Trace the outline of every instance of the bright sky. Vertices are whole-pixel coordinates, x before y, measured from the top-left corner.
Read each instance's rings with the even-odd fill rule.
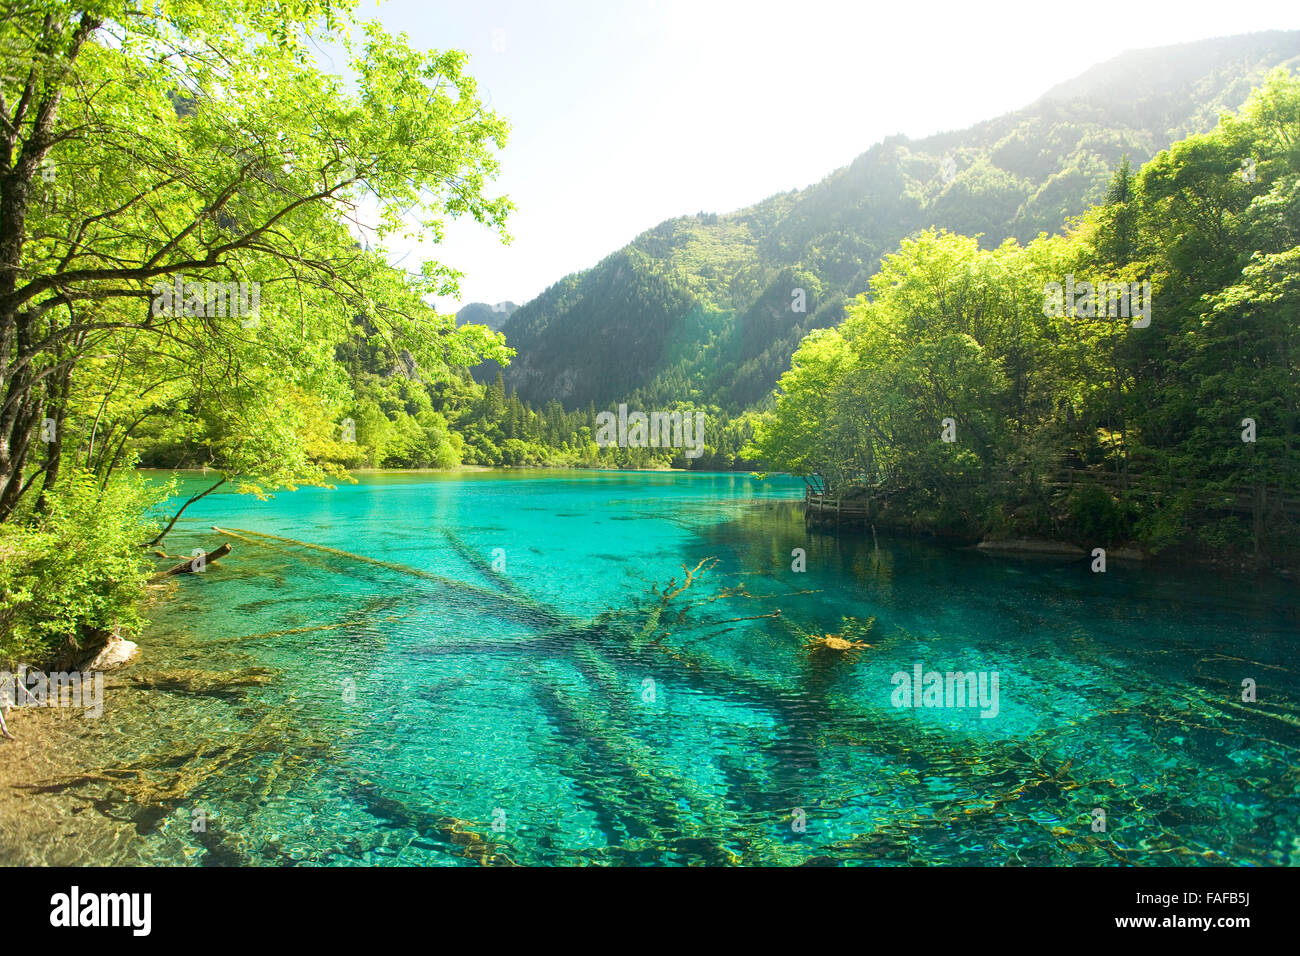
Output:
[[[813,184],[894,132],[915,138],[961,127],[1025,106],[1052,86],[1124,51],[1269,29],[1300,29],[1300,3],[1290,0],[1139,2],[1135,0],[1091,0],[1086,5],[1043,2],[828,2],[817,0],[395,0],[378,5],[362,0],[361,16],[378,18],[392,32],[406,32],[415,47],[465,49],[485,100],[513,124],[497,187],[516,203],[509,247],[473,221],[453,223],[442,246],[393,247],[411,268],[420,257],[435,258],[464,272],[459,301],[438,301],[442,311],[470,302],[527,301],[567,274],[589,267],[648,228],[677,215],[735,210],[776,193]]]

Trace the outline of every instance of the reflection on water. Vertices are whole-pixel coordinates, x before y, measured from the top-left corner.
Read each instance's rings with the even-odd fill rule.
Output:
[[[307,489],[266,502],[217,493],[193,505],[167,544],[174,554],[231,540],[232,557],[182,581],[143,637],[144,662],[113,680],[94,772],[33,797],[72,812],[100,813],[116,830],[98,862],[228,864],[645,864],[649,863],[1300,864],[1300,708],[1294,663],[1300,644],[1300,606],[1292,586],[1119,564],[1093,575],[1085,562],[1019,561],[895,539],[842,539],[804,532],[794,481],[706,474],[515,473],[375,476],[332,491]],[[998,673],[1000,701],[991,720],[972,707],[894,707],[894,674],[924,670]],[[815,637],[858,634],[868,646],[839,651],[807,643]],[[792,548],[806,549],[806,573],[792,572]],[[1244,679],[1258,682],[1258,702],[1241,702]]]

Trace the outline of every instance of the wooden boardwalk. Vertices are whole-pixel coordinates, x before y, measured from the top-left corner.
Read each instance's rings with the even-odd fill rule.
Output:
[[[814,492],[811,488],[805,490],[805,504],[804,515],[806,524],[824,525],[829,524],[868,524],[872,515],[878,511],[878,507],[873,507],[874,497],[857,497],[846,500],[837,495]]]

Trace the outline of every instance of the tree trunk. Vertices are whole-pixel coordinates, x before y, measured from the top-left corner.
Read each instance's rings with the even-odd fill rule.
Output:
[[[0,263],[0,399],[0,524],[13,514],[23,487],[23,474],[32,437],[43,415],[42,396],[36,387],[39,310],[15,298],[19,277],[23,274],[26,219],[30,208],[32,184],[56,136],[56,124],[65,80],[84,43],[102,22],[91,14],[82,12],[74,26],[48,13],[42,23],[42,47],[49,56],[49,63],[33,63],[28,72],[24,93],[7,129],[0,138]],[[21,129],[30,121],[29,133],[19,149]]]
[[[195,562],[198,558],[192,558],[183,561],[169,569],[154,576],[150,582],[155,582],[177,574],[196,573]],[[227,541],[213,551],[203,555],[204,566],[213,563],[231,552],[231,545]]]

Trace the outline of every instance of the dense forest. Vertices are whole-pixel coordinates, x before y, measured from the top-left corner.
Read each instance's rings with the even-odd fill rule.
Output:
[[[775,468],[813,477],[844,493],[870,497],[874,522],[973,537],[1046,536],[1092,547],[1134,542],[1154,552],[1178,544],[1187,555],[1292,565],[1300,555],[1300,101],[1300,80],[1279,69],[1237,115],[1228,114],[1212,132],[1183,139],[1133,173],[1125,162],[1115,172],[1104,200],[1063,234],[983,250],[974,238],[929,229],[891,253],[843,324],[805,337],[780,385],[774,411],[759,419],[753,453]]]

